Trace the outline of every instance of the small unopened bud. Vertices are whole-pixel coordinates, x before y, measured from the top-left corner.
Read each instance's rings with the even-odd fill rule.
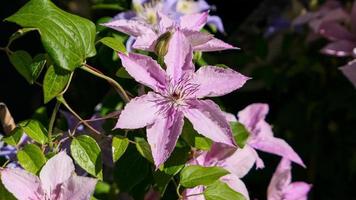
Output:
[[[169,43],[172,34],[171,32],[167,32],[163,34],[157,39],[157,42],[155,48],[155,52],[158,56],[158,57],[162,58],[167,54]]]

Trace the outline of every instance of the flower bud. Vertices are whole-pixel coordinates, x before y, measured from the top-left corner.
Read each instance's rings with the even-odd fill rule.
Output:
[[[155,46],[155,52],[158,56],[158,57],[162,58],[163,57],[167,54],[169,43],[172,33],[168,31],[160,36],[157,40],[157,42]]]

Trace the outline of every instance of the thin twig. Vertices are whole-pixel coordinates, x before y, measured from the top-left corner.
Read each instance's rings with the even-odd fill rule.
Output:
[[[96,135],[102,136],[102,134],[94,128],[78,115],[67,103],[63,97],[59,98],[60,100],[67,109],[79,120],[83,122],[82,123],[95,133],[96,133]]]
[[[123,87],[117,82],[113,79],[105,75],[101,72],[95,68],[87,64],[85,64],[85,65],[81,67],[81,69],[98,77],[104,79],[110,83],[119,94],[121,97],[126,103],[130,101],[130,99]]]

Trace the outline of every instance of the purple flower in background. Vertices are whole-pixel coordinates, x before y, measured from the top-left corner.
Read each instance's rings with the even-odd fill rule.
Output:
[[[132,46],[133,48],[138,49],[149,51],[154,51],[157,43],[161,36],[167,33],[180,29],[188,39],[190,44],[192,45],[194,51],[216,51],[228,49],[233,49],[236,48],[218,39],[214,38],[211,34],[200,32],[201,28],[205,25],[207,21],[208,14],[207,12],[192,14],[185,15],[178,18],[178,21],[175,21],[166,15],[160,12],[155,13],[157,16],[157,23],[154,25],[145,23],[135,20],[130,20],[122,19],[116,20],[103,25],[125,33],[135,37],[136,39]]]
[[[280,162],[272,178],[268,187],[267,195],[267,199],[270,200],[307,200],[308,193],[311,189],[311,185],[304,182],[295,182],[291,183],[292,176],[291,175],[291,163],[288,159],[284,158],[280,161]]]
[[[8,165],[7,163],[7,166],[12,168],[17,167],[19,167],[19,165],[17,162],[17,148],[13,146],[6,144],[2,141],[1,140],[3,136],[0,133],[0,156],[2,156],[6,158],[6,159],[10,161]],[[19,147],[25,145],[29,141],[29,137],[25,134],[23,134],[18,144]]]
[[[212,100],[200,100],[200,98],[221,96],[231,92],[243,86],[245,82],[250,79],[233,70],[212,66],[205,66],[194,72],[195,68],[192,62],[192,48],[188,40],[179,29],[172,36],[169,42],[168,51],[164,58],[167,68],[165,72],[157,62],[147,56],[131,53],[127,55],[119,53],[123,65],[129,74],[137,81],[151,88],[154,91],[131,100],[126,106],[119,117],[116,128],[127,129],[147,128],[147,137],[153,154],[154,162],[157,167],[166,161],[174,148],[178,138],[181,133],[185,117],[191,121],[195,130],[199,133],[217,142],[224,143],[230,146],[235,146],[235,144],[229,124],[219,107]]]
[[[178,22],[180,17],[189,14],[195,14],[208,11],[209,10],[214,10],[215,6],[211,6],[204,0],[193,1],[189,0],[133,0],[132,3],[133,10],[125,12],[120,13],[113,18],[111,22],[118,20],[131,20],[146,24],[149,24],[153,26],[158,26],[158,20],[157,13],[160,12],[164,14],[169,16]],[[220,32],[224,33],[224,29],[222,21],[219,16],[215,16],[207,15],[207,24],[215,26]],[[126,48],[130,53],[132,45],[135,41],[137,36],[133,34],[129,34],[130,36],[126,44]]]
[[[340,68],[343,73],[352,83],[356,88],[356,68],[355,64],[356,52],[356,2],[354,2],[351,13],[347,15],[343,21],[339,20],[333,20],[325,21],[319,26],[319,30],[320,34],[326,38],[331,41],[331,42],[322,49],[321,52],[328,55],[340,57],[351,57],[355,59],[346,65]],[[349,29],[344,25],[340,23],[349,24]]]
[[[64,152],[60,152],[47,161],[40,173],[39,177],[33,175],[22,169],[14,169],[6,168],[0,170],[2,182],[7,190],[13,194],[19,200],[61,200],[89,200],[93,191],[94,191],[97,179],[78,176],[74,173],[74,166],[70,157]]]
[[[347,18],[343,20],[331,20],[325,21],[320,24],[319,29],[320,34],[326,38],[332,42],[322,49],[322,53],[334,56],[344,57],[347,56],[351,56],[355,57],[356,53],[354,49],[355,49],[356,45],[356,1],[351,9],[351,14],[347,14]],[[345,23],[350,24],[350,30],[345,26],[340,23]]]
[[[345,12],[341,5],[339,1],[333,0],[327,0],[317,11],[313,12],[305,12],[305,9],[304,12],[300,16],[295,19],[294,20],[292,24],[295,26],[298,26],[306,24],[312,29],[314,33],[318,34],[319,32],[320,26],[323,22],[330,21],[337,21],[344,20],[349,18],[347,12]]]
[[[215,7],[210,5],[204,0],[193,1],[189,0],[133,0],[132,3],[133,10],[126,12],[120,13],[112,19],[113,21],[119,19],[131,19],[151,24],[157,24],[157,18],[156,13],[161,12],[177,20],[183,15],[201,13],[210,10],[215,10]],[[210,16],[209,14],[207,21],[208,24],[213,25],[221,32],[224,33],[224,29],[221,18],[217,16]]]

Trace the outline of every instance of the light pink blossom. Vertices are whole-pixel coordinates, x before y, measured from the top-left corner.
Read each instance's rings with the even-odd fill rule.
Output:
[[[94,191],[97,180],[92,178],[77,176],[74,172],[74,166],[70,157],[65,152],[61,152],[49,159],[42,169],[38,177],[24,170],[17,168],[13,169],[7,168],[0,170],[2,182],[7,190],[13,194],[17,199],[22,200],[89,200],[93,191]]]
[[[269,110],[268,104],[259,103],[255,103],[248,106],[242,110],[238,114],[238,121],[244,125],[248,131],[249,131],[250,135],[247,141],[247,148],[252,147],[251,151],[254,151],[254,149],[281,156],[287,158],[292,161],[304,167],[305,167],[304,163],[298,155],[286,141],[284,140],[273,136],[272,127],[265,120],[267,114]],[[257,156],[256,159],[257,163],[257,167],[263,167],[263,162]]]
[[[140,21],[133,19],[129,20],[125,19],[121,19],[115,20],[111,22],[103,24],[103,25],[114,29],[132,36],[136,37],[136,41],[133,45],[133,48],[138,49],[149,51],[154,51],[158,39],[162,35],[168,32],[173,32],[179,28],[186,37],[187,37],[189,42],[192,46],[194,51],[216,51],[228,49],[234,49],[236,48],[216,38],[212,35],[208,33],[200,32],[201,28],[206,24],[208,16],[208,12],[184,15],[179,18],[178,23],[162,13],[158,12],[157,15],[158,22],[154,24],[150,24]]]
[[[157,62],[147,56],[131,53],[127,55],[119,53],[123,65],[129,74],[137,81],[151,88],[153,91],[139,97],[133,99],[126,105],[119,118],[117,123],[116,128],[127,129],[135,129],[147,127],[147,137],[153,154],[154,162],[157,167],[163,163],[169,156],[173,150],[183,127],[184,117],[191,121],[195,130],[199,133],[211,139],[216,142],[224,143],[230,146],[235,146],[235,144],[229,124],[222,113],[218,105],[210,100],[201,100],[201,98],[208,97],[214,97],[224,95],[242,87],[248,78],[233,70],[212,66],[206,66],[202,67],[195,72],[194,66],[192,62],[192,47],[182,31],[177,30],[172,36],[169,43],[168,52],[163,59],[168,69],[164,71]]]
[[[283,158],[279,164],[272,178],[268,187],[267,195],[267,199],[270,200],[307,200],[308,193],[311,189],[311,185],[304,182],[291,182],[292,177],[291,174],[291,163],[288,159],[284,158]]]
[[[287,158],[300,165],[305,167],[304,163],[294,150],[282,139],[274,137],[272,131],[271,127],[265,120],[269,108],[267,104],[257,103],[248,106],[238,113],[239,122],[243,124],[250,133],[244,148],[240,148],[230,147],[224,144],[218,143],[213,144],[209,152],[199,152],[197,157],[195,159],[198,164],[205,166],[219,166],[224,168],[236,176],[240,178],[244,177],[250,170],[255,163],[257,168],[263,168],[264,166],[262,159],[260,159],[256,150],[260,150],[266,152],[274,154]],[[228,121],[237,121],[233,115],[226,113],[224,114]]]

